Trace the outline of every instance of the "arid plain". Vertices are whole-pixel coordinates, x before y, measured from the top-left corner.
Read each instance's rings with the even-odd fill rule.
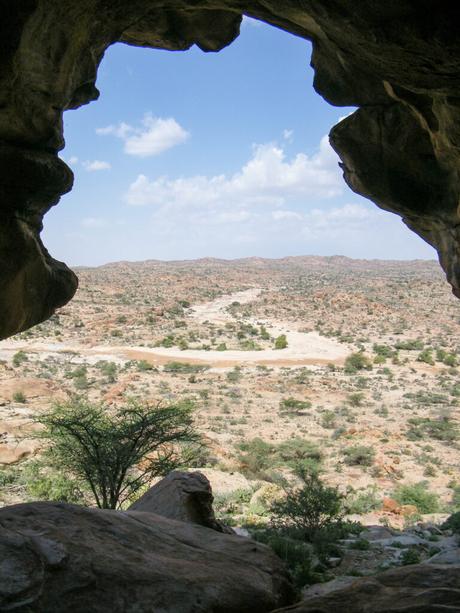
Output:
[[[295,257],[278,260],[251,259],[228,261],[210,259],[187,262],[116,263],[97,268],[79,268],[80,287],[74,300],[45,323],[0,344],[0,468],[2,472],[1,505],[30,498],[24,483],[4,475],[20,473],[41,451],[32,417],[59,401],[80,393],[107,406],[121,404],[131,396],[153,403],[193,402],[196,424],[208,446],[200,468],[209,476],[221,515],[262,516],[278,475],[288,476],[293,459],[316,465],[326,483],[338,486],[350,499],[350,513],[369,523],[405,524],[404,511],[392,508],[394,494],[403,485],[421,485],[438,499],[437,512],[448,515],[459,503],[460,483],[456,481],[460,464],[459,440],[460,356],[460,309],[435,261],[392,262],[356,260],[341,257]]]

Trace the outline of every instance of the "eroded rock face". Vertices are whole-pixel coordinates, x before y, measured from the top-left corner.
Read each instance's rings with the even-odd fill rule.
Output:
[[[180,522],[151,513],[131,511],[124,512],[84,508],[75,505],[42,502],[6,507],[0,510],[0,611],[61,613],[65,610],[74,613],[149,613],[156,610],[165,613],[265,613],[294,601],[292,587],[282,563],[268,548],[248,539],[222,533],[191,523]]]
[[[295,605],[280,609],[275,613],[336,613],[340,611],[354,613],[429,613],[455,612],[460,610],[460,565],[450,565],[452,566],[419,564],[388,571],[372,577],[359,578],[342,589],[339,583],[336,589],[322,596],[307,599]]]
[[[458,34],[460,6],[447,0],[425,0],[422,4],[407,0],[389,0],[385,2],[346,0],[223,0],[113,0],[22,0],[18,2],[0,0],[0,201],[2,220],[0,235],[0,337],[5,337],[47,318],[55,308],[70,300],[78,284],[73,272],[51,258],[39,239],[42,217],[72,185],[72,173],[55,155],[63,146],[62,113],[97,99],[96,70],[107,46],[119,41],[134,45],[176,50],[186,49],[195,44],[207,51],[217,51],[236,38],[242,14],[253,16],[312,41],[316,90],[331,104],[359,106],[359,110],[331,130],[331,143],[343,160],[344,177],[353,190],[373,200],[378,206],[401,215],[405,223],[438,250],[440,260],[455,294],[460,297],[459,175],[460,135],[460,41]]]

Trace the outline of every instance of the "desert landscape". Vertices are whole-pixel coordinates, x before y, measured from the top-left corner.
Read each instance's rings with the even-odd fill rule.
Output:
[[[436,261],[369,261],[335,257],[292,257],[279,260],[250,259],[229,261],[211,259],[179,262],[121,262],[100,267],[79,269],[80,287],[74,300],[46,322],[0,343],[0,400],[1,404],[0,451],[0,499],[2,505],[59,495],[36,466],[42,451],[39,416],[56,403],[80,396],[111,409],[134,397],[153,406],[186,403],[193,408],[194,422],[206,445],[196,467],[208,477],[213,488],[217,517],[243,531],[270,521],[270,505],[281,493],[280,479],[295,479],[295,465],[320,475],[327,485],[337,487],[346,500],[347,518],[363,525],[407,530],[422,520],[440,523],[460,508],[459,453],[460,344],[458,303],[450,292]],[[367,572],[391,565],[402,550],[393,547],[389,553],[362,552],[335,574],[357,572],[365,563]],[[417,555],[424,559],[433,555],[433,548],[419,548]]]

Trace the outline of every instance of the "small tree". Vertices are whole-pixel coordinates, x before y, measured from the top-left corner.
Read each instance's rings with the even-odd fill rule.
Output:
[[[312,541],[317,537],[319,532],[323,529],[337,524],[343,518],[343,497],[336,488],[325,485],[317,475],[303,473],[302,478],[304,482],[301,488],[288,490],[285,499],[274,502],[270,510],[274,514],[273,522],[276,527],[289,530],[294,528],[305,540]]]
[[[192,405],[183,403],[164,407],[158,405],[152,408],[132,399],[127,405],[116,410],[102,404],[93,405],[80,397],[67,403],[57,405],[49,412],[36,419],[45,426],[42,435],[50,444],[46,454],[52,466],[69,473],[88,485],[99,508],[116,508],[151,481],[153,477],[166,474],[170,471],[189,464],[195,455],[199,436],[194,430],[192,420]]]

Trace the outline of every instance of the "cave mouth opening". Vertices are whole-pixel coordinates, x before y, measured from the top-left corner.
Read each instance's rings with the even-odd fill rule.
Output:
[[[64,115],[66,144],[62,157],[75,173],[75,189],[46,215],[44,237],[52,255],[72,265],[97,265],[117,260],[192,259],[211,256],[229,259],[252,256],[275,257],[310,254],[393,259],[434,256],[432,250],[400,223],[399,219],[381,212],[373,204],[351,192],[342,180],[338,157],[329,145],[327,134],[332,126],[355,109],[351,107],[337,108],[325,103],[313,89],[313,71],[308,65],[311,43],[260,21],[244,19],[239,38],[217,53],[204,54],[196,46],[184,52],[169,52],[121,44],[111,45],[99,67],[98,84],[101,99]]]
[[[210,8],[207,1],[175,3],[173,8],[138,0],[123,7],[104,2],[72,3],[64,1],[50,6],[42,1],[15,4],[2,25],[5,36],[2,60],[3,99],[0,106],[1,158],[6,180],[2,186],[5,205],[4,241],[1,245],[3,300],[0,304],[1,335],[5,337],[42,321],[71,299],[79,281],[67,266],[50,255],[40,238],[43,216],[71,189],[72,175],[54,154],[62,143],[62,112],[67,109],[75,109],[97,98],[95,83],[99,63],[107,48],[117,42],[158,49],[184,50],[195,44],[204,50],[222,51],[237,37],[242,12],[313,43],[312,61],[315,69],[315,88],[331,105],[355,105],[359,110],[331,129],[331,139],[342,160],[345,178],[352,189],[385,210],[399,214],[407,226],[438,250],[440,262],[456,295],[460,295],[458,248],[458,66],[450,59],[458,56],[458,39],[452,29],[457,19],[456,9],[433,7],[429,17],[405,3],[383,7],[374,3],[295,6],[291,3],[258,3],[223,0]],[[82,217],[77,214],[76,191],[48,216],[44,236],[53,254],[74,264],[82,263],[65,254],[78,243],[78,253],[90,254],[89,244],[81,230]],[[285,183],[278,185],[279,210],[275,209],[271,236],[257,215],[254,224],[271,246],[280,237],[295,238],[302,229],[301,252],[312,249],[312,231],[300,212],[284,206],[286,180],[292,188],[291,174],[282,172]],[[168,235],[171,243],[175,224],[149,218],[132,231],[125,225],[112,240],[112,246],[143,245],[141,234],[153,226],[159,231],[144,238],[152,246]],[[224,187],[238,185],[244,169],[258,164],[247,154],[242,161],[204,178],[219,178]],[[205,211],[195,229],[189,222],[177,244],[210,245],[199,233],[211,219],[213,224],[219,219],[214,211]],[[152,199],[161,176],[168,196],[181,176],[139,173],[124,188],[131,187],[140,176]],[[344,237],[343,217],[363,218],[362,211],[353,207],[333,212],[321,226],[330,230],[334,219],[336,241]],[[245,221],[247,210],[220,219],[230,228],[226,233],[254,247],[253,234],[241,232],[234,224]],[[372,244],[396,245],[399,233],[378,231],[391,216],[378,220]],[[85,172],[103,172],[105,160],[84,154]],[[110,236],[104,221],[89,213],[85,223]],[[96,192],[100,182],[95,180],[87,202],[101,210],[102,199]],[[113,220],[113,201],[108,186],[99,187],[107,201],[108,219]],[[281,161],[302,167],[301,147]],[[218,148],[208,149],[207,161],[217,162],[216,151],[226,151],[220,144],[228,141],[221,136]],[[146,116],[141,113],[128,125],[136,131]],[[58,224],[58,210],[69,212],[67,223]],[[111,185],[123,174],[113,166]],[[240,69],[250,64],[251,53],[242,59]],[[317,126],[308,107],[310,131]],[[104,260],[126,257],[120,252],[113,258],[109,253]],[[270,133],[271,140],[279,138],[280,130]],[[435,32],[435,46],[426,32]],[[128,257],[138,259],[146,257],[138,252]],[[82,190],[82,170],[76,182]],[[408,247],[410,233],[401,241]],[[268,96],[258,110],[267,108]],[[267,179],[278,176],[269,169]],[[250,97],[242,97],[246,109]],[[275,61],[280,51],[273,46]],[[187,214],[175,217],[186,222]],[[129,217],[135,219],[133,203]],[[92,245],[103,244],[100,236]],[[72,232],[61,232],[66,225]],[[357,241],[347,240],[348,247]]]

